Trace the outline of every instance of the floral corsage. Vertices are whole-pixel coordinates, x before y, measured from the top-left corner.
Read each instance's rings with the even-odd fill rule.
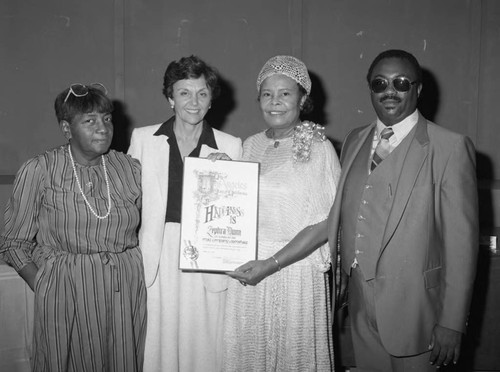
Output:
[[[299,162],[308,162],[310,158],[311,147],[312,141],[321,142],[326,141],[326,136],[324,133],[324,127],[320,125],[307,121],[305,121],[295,127],[293,137],[293,144],[292,148],[294,161]]]

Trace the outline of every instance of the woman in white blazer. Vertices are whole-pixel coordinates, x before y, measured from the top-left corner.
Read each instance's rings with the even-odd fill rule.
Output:
[[[179,259],[180,217],[182,186],[183,160],[186,156],[205,157],[214,152],[227,154],[233,159],[240,159],[242,151],[241,139],[211,128],[204,118],[219,90],[217,72],[196,56],[189,56],[170,63],[165,73],[163,91],[174,112],[174,116],[164,123],[135,129],[132,134],[129,154],[141,161],[143,197],[142,222],[139,233],[140,245],[143,254],[148,300],[148,319],[144,371],[220,371],[223,318],[228,277],[222,274],[206,274],[180,271],[178,267]]]

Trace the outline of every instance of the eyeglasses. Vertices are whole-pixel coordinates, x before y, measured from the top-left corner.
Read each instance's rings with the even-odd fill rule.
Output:
[[[418,82],[416,81],[411,81],[405,77],[397,77],[391,80],[384,78],[378,77],[371,81],[370,86],[372,92],[377,94],[386,91],[390,84],[392,83],[392,85],[397,92],[407,92],[412,88],[410,87]]]
[[[108,93],[106,88],[103,84],[99,83],[96,82],[89,85],[88,86],[83,84],[77,83],[71,84],[69,88],[69,90],[63,102],[64,103],[66,103],[70,95],[71,94],[72,94],[76,97],[82,97],[87,95],[90,87],[95,88],[101,91],[106,95]]]

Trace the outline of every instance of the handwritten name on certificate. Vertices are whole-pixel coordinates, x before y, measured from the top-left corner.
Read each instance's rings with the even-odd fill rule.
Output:
[[[259,164],[254,162],[228,161],[221,160],[213,161],[201,158],[185,157],[184,167],[181,222],[181,231],[179,269],[183,270],[202,271],[231,271],[250,260],[257,259],[257,227]]]

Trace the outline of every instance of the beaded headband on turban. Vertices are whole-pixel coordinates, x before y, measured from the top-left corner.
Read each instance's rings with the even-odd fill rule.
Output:
[[[262,83],[266,78],[275,74],[282,74],[294,80],[306,90],[307,94],[310,94],[312,84],[306,67],[304,63],[298,59],[292,56],[276,56],[271,58],[265,63],[260,72],[257,79],[257,91],[260,91],[260,87]]]

